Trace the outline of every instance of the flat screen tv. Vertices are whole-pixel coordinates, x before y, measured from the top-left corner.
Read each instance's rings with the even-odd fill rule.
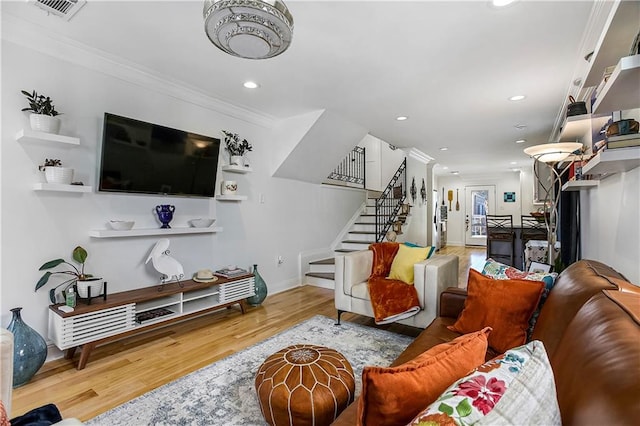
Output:
[[[214,196],[220,144],[220,139],[214,138],[111,114],[105,112],[104,121],[101,160],[99,174],[99,191],[109,192],[209,197]]]

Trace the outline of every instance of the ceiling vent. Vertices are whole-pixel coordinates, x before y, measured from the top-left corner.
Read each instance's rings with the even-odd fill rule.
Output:
[[[73,15],[85,5],[86,0],[36,0],[32,3],[49,13],[53,14],[66,20],[70,20]]]

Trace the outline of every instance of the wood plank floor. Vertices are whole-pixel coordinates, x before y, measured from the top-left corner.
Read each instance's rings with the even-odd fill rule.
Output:
[[[61,359],[46,363],[29,383],[13,391],[12,416],[16,416],[47,403],[55,403],[65,417],[76,417],[84,421],[140,395],[234,353],[318,314],[336,318],[332,290],[309,286],[303,286],[278,294],[269,296],[261,307],[249,308],[244,316],[236,309],[232,308],[101,346],[94,350],[85,369],[77,372],[74,365],[79,355],[72,361]],[[449,247],[440,252],[460,256],[460,279],[458,285],[465,288],[468,269],[484,260],[484,249],[467,249],[463,247]],[[388,325],[381,328],[412,336],[419,334],[420,329],[399,325]],[[353,314],[343,314],[342,320],[375,326],[371,319]]]

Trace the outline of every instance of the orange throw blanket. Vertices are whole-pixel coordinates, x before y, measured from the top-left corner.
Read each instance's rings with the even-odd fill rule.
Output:
[[[398,280],[386,278],[390,272],[393,260],[399,248],[399,243],[384,242],[370,245],[369,249],[373,251],[373,261],[372,272],[368,280],[368,288],[376,324],[386,324],[410,317],[416,314],[421,310],[417,292],[414,285]]]

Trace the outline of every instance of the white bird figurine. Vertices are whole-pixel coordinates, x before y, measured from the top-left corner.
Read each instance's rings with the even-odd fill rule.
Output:
[[[184,270],[182,265],[175,259],[169,256],[169,252],[168,248],[170,244],[170,240],[163,238],[158,241],[154,246],[150,254],[145,262],[145,265],[151,261],[154,268],[162,275],[161,279],[163,284],[172,280],[180,281],[184,276]]]

